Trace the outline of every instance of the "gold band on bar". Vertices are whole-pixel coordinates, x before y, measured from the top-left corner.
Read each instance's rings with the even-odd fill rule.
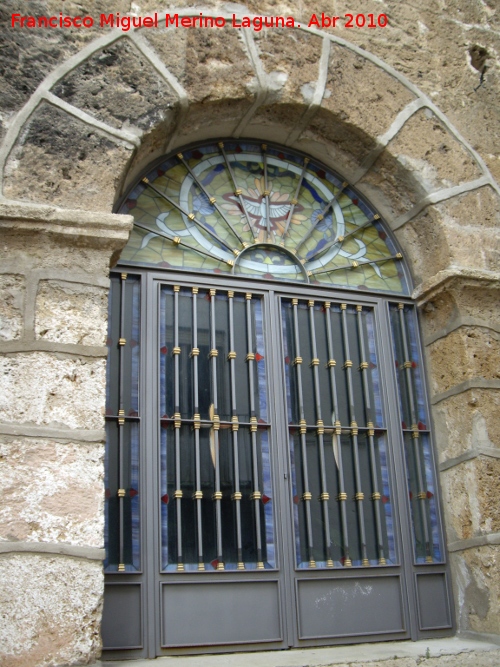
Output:
[[[118,488],[117,494],[119,498],[125,497],[126,493],[125,489],[121,488],[119,490]]]
[[[370,562],[368,558],[364,558],[362,561],[362,566],[367,567],[371,566],[370,565]]]
[[[125,419],[122,417],[121,416],[118,420],[118,424],[122,426],[123,425],[125,424]]]
[[[216,295],[216,289],[212,288],[209,291],[210,296],[212,297]]]
[[[404,304],[402,303],[398,303],[398,309],[403,310],[404,308]]]
[[[338,420],[336,420],[334,425],[335,427],[335,434],[337,435],[341,435],[341,422]]]
[[[342,310],[346,310],[347,308],[347,304],[343,303],[340,304],[340,309]]]
[[[372,422],[370,420],[367,424],[368,432],[368,436],[369,436],[373,437],[375,433],[374,426]]]
[[[233,267],[234,265],[234,261],[232,260],[227,260],[226,263],[228,266]]]
[[[293,299],[292,300],[292,306],[297,306],[298,304],[298,300],[299,299],[295,298]]]
[[[264,190],[263,192],[263,196],[267,196],[266,197],[270,196],[271,192],[270,190]]]
[[[359,369],[360,371],[363,370],[368,369],[369,365],[368,362],[364,361],[360,363]]]
[[[347,499],[348,497],[346,492],[340,492],[337,496],[337,500],[340,501],[347,501]]]
[[[255,417],[251,417],[250,420],[251,425],[250,426],[250,431],[252,432],[256,432],[257,430],[257,418]]]
[[[320,362],[318,358],[314,358],[311,360],[310,367],[319,366]]]
[[[178,236],[175,236],[172,240],[173,244],[176,245],[180,245],[182,238]]]
[[[200,489],[199,491],[195,491],[192,495],[192,499],[195,500],[202,499],[203,497],[203,493]]]
[[[298,365],[302,364],[303,360],[302,357],[299,356],[295,358],[293,362],[293,365]]]
[[[405,369],[409,368],[410,370],[412,367],[412,362],[410,361],[406,361],[402,364],[402,368]]]
[[[242,499],[242,493],[240,492],[234,492],[231,496],[231,500],[236,501],[241,501]]]
[[[351,431],[351,435],[358,435],[358,426],[356,422],[354,421],[352,421],[350,425]]]
[[[302,500],[307,501],[311,501],[312,499],[312,493],[310,492],[304,492],[302,495]]]
[[[177,571],[183,571],[185,570],[184,565],[185,564],[179,563],[177,565]]]
[[[310,559],[309,563],[309,567],[312,568],[316,568],[316,561],[314,559]]]
[[[363,501],[364,499],[364,493],[362,492],[357,492],[354,497],[356,501]]]
[[[213,429],[216,431],[220,430],[220,419],[219,415],[214,414],[212,419],[213,423]]]
[[[257,564],[257,568],[258,570],[262,570],[265,569],[264,564],[262,561],[259,561]]]
[[[150,181],[149,180],[147,177],[143,177],[142,180],[143,183],[148,184],[149,184]]]
[[[425,500],[427,497],[427,493],[423,491],[417,494],[417,498],[421,500]]]
[[[120,563],[119,565],[118,563],[118,572],[124,572],[125,570],[125,564]]]
[[[212,500],[218,501],[216,500],[222,500],[223,495],[221,491],[217,491],[212,494]]]
[[[426,557],[426,563],[433,563],[433,559],[430,555]]]
[[[381,496],[380,492],[373,492],[371,495],[371,499],[374,501],[378,501],[381,500]]]
[[[317,429],[317,434],[319,435],[323,435],[325,431],[323,423],[321,420],[318,420]]]
[[[254,361],[255,359],[255,354],[253,353],[248,353],[246,356],[246,361]]]
[[[173,287],[173,291],[175,292],[179,292],[180,290],[180,286],[178,285],[174,285]]]
[[[331,302],[327,301],[325,302],[324,303],[324,307],[325,309],[329,309],[331,306]]]
[[[332,559],[328,559],[326,565],[327,563],[327,567],[333,568],[334,567],[334,563]]]
[[[193,428],[197,430],[199,430],[201,427],[201,419],[200,414],[196,413],[193,420],[194,421]]]
[[[177,346],[175,347],[174,347],[172,351],[173,355],[180,355],[181,353],[181,348]]]
[[[344,240],[344,236],[340,235],[337,239],[338,242],[342,243]]]
[[[357,261],[353,261],[351,264],[351,268],[354,269],[358,268],[359,264]]]
[[[336,361],[333,359],[329,359],[327,363],[326,368],[332,368],[336,366]]]
[[[358,312],[362,312],[362,308],[364,308],[360,305],[357,305],[356,307],[356,311]]]
[[[342,368],[344,369],[351,368],[353,366],[353,362],[350,360],[346,360]]]
[[[291,204],[295,206],[298,202],[299,201],[295,198],[292,198],[290,201]]]
[[[350,558],[346,558],[344,561],[344,566],[346,567],[350,567],[352,566],[352,562]]]
[[[183,159],[183,155],[180,151],[177,155],[177,157],[181,160]]]
[[[119,346],[123,346],[126,345],[126,339],[124,338],[119,338],[119,341],[118,342]]]
[[[308,307],[314,307],[315,302],[313,301],[315,300],[309,300],[308,303]]]
[[[199,356],[200,352],[199,348],[193,348],[190,354],[190,357]]]
[[[181,414],[179,413],[175,413],[174,416],[174,426],[177,430],[178,429],[181,427]]]
[[[174,499],[179,499],[183,498],[183,491],[181,490],[175,490],[174,495]]]
[[[327,501],[330,499],[330,495],[328,492],[324,492],[319,496],[319,500],[323,501]]]
[[[233,416],[232,419],[232,424],[231,428],[233,432],[235,432],[239,430],[239,423],[238,418],[237,416]]]
[[[126,272],[122,272],[124,273],[121,273],[121,280],[126,280],[128,275]]]
[[[189,213],[187,217],[188,217],[188,219],[192,221],[195,220],[195,215],[192,211],[191,213]]]
[[[227,356],[227,360],[229,361],[230,360],[236,359],[237,355],[238,354],[234,351],[230,351]]]
[[[242,562],[238,562],[237,565],[237,569],[240,570],[244,570],[245,568],[245,564]]]
[[[412,431],[412,433],[411,435],[413,439],[419,439],[419,432],[418,430],[416,431]]]
[[[261,492],[259,491],[254,491],[250,496],[250,500],[260,500],[262,496]]]
[[[203,571],[205,570],[205,566],[204,563],[199,563],[198,566],[198,571]]]
[[[233,290],[229,290],[227,294],[228,298],[234,298],[234,292]]]
[[[216,349],[211,349],[208,356],[210,357],[208,358],[213,358],[218,356],[218,350]]]
[[[246,293],[245,295],[245,299],[247,300],[251,300],[252,298],[252,294],[250,293]]]
[[[300,424],[299,433],[301,434],[305,434],[307,431],[306,421],[303,419],[298,423]]]
[[[192,293],[194,294],[198,294],[199,290],[199,288],[197,287],[193,287],[192,289]]]
[[[384,557],[380,557],[382,558],[379,558],[379,565],[383,566],[387,565],[387,562],[385,558]]]
[[[239,189],[236,189],[234,193],[236,196],[240,196],[242,193],[242,189],[238,188]]]

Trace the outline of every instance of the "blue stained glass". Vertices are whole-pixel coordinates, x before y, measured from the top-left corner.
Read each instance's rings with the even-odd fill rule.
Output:
[[[265,421],[268,421],[267,404],[267,383],[265,362],[265,358],[257,361],[258,390],[259,398],[259,410],[260,418]],[[265,345],[263,327],[262,299],[252,300],[255,317],[256,350],[261,356],[265,357]]]
[[[373,394],[375,414],[375,427],[383,427],[384,422],[383,411],[380,389],[380,381],[376,351],[374,325],[374,315],[372,310],[368,311],[364,311],[366,315],[367,331],[368,337],[369,355],[371,367],[371,374],[373,386]]]
[[[266,564],[272,568],[276,567],[275,554],[274,521],[274,509],[271,474],[270,452],[268,432],[267,429],[261,432],[260,439],[262,462],[263,494],[271,499],[264,504],[265,527],[266,541],[266,547],[267,555]]]
[[[377,440],[380,462],[380,469],[382,488],[382,507],[385,515],[386,531],[388,546],[388,551],[387,560],[392,563],[397,563],[396,554],[394,532],[394,524],[393,507],[391,497],[388,463],[386,447],[386,440],[385,436],[379,436]]]
[[[160,428],[160,480],[161,496],[160,501],[161,523],[161,548],[162,570],[167,570],[169,563],[168,536],[168,510],[167,495],[168,491],[167,486],[167,428]]]
[[[134,279],[132,285],[132,328],[130,345],[133,341],[131,365],[131,408],[137,412],[139,411],[139,381],[140,343],[140,324],[141,320],[140,301],[140,279]]]
[[[139,458],[140,454],[139,441],[139,428],[137,423],[131,424],[130,461],[130,489],[129,489],[131,509],[132,558],[133,569],[140,570],[140,501]]]

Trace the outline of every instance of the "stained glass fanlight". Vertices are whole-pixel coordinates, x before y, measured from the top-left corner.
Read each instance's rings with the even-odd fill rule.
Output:
[[[408,282],[403,259],[381,218],[348,183],[316,161],[286,149],[250,141],[227,140],[188,148],[169,157],[147,171],[124,200],[119,212],[132,214],[135,220],[134,229],[121,259],[131,264],[259,277],[269,280],[288,280],[402,294],[408,294]]]

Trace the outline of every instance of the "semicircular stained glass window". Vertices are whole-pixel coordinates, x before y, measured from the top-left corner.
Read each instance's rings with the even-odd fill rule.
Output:
[[[408,294],[408,284],[403,259],[379,216],[348,183],[316,161],[286,149],[250,141],[227,140],[188,148],[169,157],[146,173],[129,193],[118,212],[133,214],[135,221],[133,233],[120,258],[128,263],[168,268],[262,277],[268,280],[289,280],[332,285],[362,290],[370,290]]]

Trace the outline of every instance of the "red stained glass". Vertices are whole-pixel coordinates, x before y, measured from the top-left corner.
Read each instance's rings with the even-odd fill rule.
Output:
[[[429,491],[427,491],[426,495],[427,499],[429,499],[433,498],[433,493]]]
[[[163,354],[167,354],[168,352],[168,348],[165,346],[163,346],[160,350],[161,353]]]
[[[217,568],[219,562],[218,559],[213,559],[215,560],[211,561],[211,564],[214,569],[218,569]]]
[[[130,339],[130,344],[129,342],[131,348],[135,348],[138,344],[138,342],[132,339],[131,341]]]
[[[138,491],[132,488],[129,491],[129,495],[132,499],[133,498],[138,495]]]
[[[377,368],[377,365],[372,362],[369,363],[369,368],[372,369]]]
[[[171,265],[167,262],[163,261],[159,263],[159,266],[163,268],[170,268]]]
[[[267,495],[263,495],[262,497],[262,501],[264,505],[271,501],[271,497],[270,499]]]
[[[166,494],[161,497],[161,501],[165,504],[168,504],[169,500],[169,498],[168,494]]]
[[[263,277],[266,279],[274,279],[274,275],[270,273],[265,273]]]
[[[396,368],[399,368],[399,364],[398,360],[395,360],[395,364]]]
[[[385,495],[384,494],[381,498],[382,503],[385,504],[389,502],[389,497]]]
[[[111,494],[109,488],[106,488],[105,491],[105,497],[106,499],[110,498]]]
[[[261,419],[260,420],[259,418],[258,423],[263,424],[267,423],[264,421],[266,420]]]
[[[409,497],[411,501],[413,498],[413,494],[411,490],[409,493]]]
[[[235,150],[235,152],[240,153],[242,152],[242,150],[240,146],[238,145]]]
[[[297,504],[298,506],[299,501],[299,497],[298,495],[294,495],[293,500],[294,504]]]
[[[318,170],[317,173],[318,177],[322,179],[325,179],[326,177],[325,171],[323,170]]]
[[[423,422],[419,421],[418,424],[418,429],[421,430],[427,430],[427,427]]]
[[[403,429],[407,429],[407,426],[405,422],[406,421],[402,421],[402,427]]]
[[[255,358],[257,362],[258,362],[264,359],[264,356],[263,356],[258,353],[256,353]]]
[[[417,364],[414,360],[411,364],[412,366],[412,368],[417,368]]]
[[[358,199],[356,198],[357,199],[352,199],[352,203],[357,206],[358,204]]]
[[[290,359],[287,355],[287,357],[285,357],[285,364],[288,364],[286,365],[290,364]]]
[[[158,177],[162,177],[163,176],[165,172],[163,170],[159,169],[157,171]]]
[[[194,152],[193,150],[192,156],[196,159],[200,159],[204,156],[203,155],[200,151],[196,150]]]
[[[132,209],[136,207],[137,203],[137,201],[133,199],[128,199],[126,202],[126,204],[127,208],[131,210]]]
[[[385,232],[381,231],[380,230],[378,234],[381,239],[384,240],[387,238],[387,234]]]

